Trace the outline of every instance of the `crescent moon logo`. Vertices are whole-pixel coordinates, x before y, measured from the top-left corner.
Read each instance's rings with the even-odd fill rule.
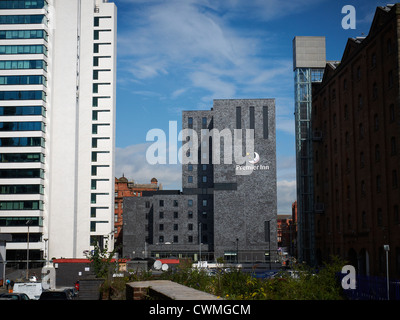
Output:
[[[254,152],[254,159],[249,161],[249,163],[254,164],[258,163],[260,161],[260,157],[258,153],[256,152]]]

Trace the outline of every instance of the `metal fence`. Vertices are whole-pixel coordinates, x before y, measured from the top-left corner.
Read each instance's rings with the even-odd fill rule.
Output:
[[[348,299],[353,300],[388,300],[387,279],[384,277],[370,276],[356,275],[356,289],[351,289],[343,290],[344,294]],[[393,280],[393,279],[389,281],[389,300],[400,300],[400,280]],[[344,276],[343,274],[340,274],[340,282]]]

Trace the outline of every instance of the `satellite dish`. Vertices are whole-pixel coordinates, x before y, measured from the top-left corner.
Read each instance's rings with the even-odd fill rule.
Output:
[[[155,268],[153,269],[160,270],[162,267],[162,262],[160,260],[156,260],[153,266]]]
[[[168,264],[163,264],[162,266],[162,270],[165,271],[167,271],[169,267]]]

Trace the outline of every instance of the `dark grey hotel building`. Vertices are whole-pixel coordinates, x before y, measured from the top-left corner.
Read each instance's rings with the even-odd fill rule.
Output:
[[[276,160],[275,118],[275,99],[229,99],[227,100],[214,100],[213,109],[206,111],[184,111],[182,120],[183,132],[182,190],[167,190],[143,192],[142,197],[124,198],[123,256],[127,258],[144,257],[162,258],[171,256],[180,257],[192,257],[196,262],[201,254],[201,260],[215,261],[218,257],[233,262],[264,262],[275,257],[277,246],[276,227],[277,207]]]

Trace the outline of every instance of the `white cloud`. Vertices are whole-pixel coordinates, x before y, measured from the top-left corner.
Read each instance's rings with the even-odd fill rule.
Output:
[[[150,144],[149,142],[145,144],[132,145],[124,148],[116,148],[116,168],[115,172],[117,179],[123,175],[127,178],[140,183],[150,183],[150,181],[153,177],[157,178],[158,182],[162,184],[164,189],[181,189],[181,165],[150,165],[146,159],[146,151]]]
[[[277,183],[277,199],[278,214],[291,214],[291,210],[292,204],[296,199],[296,180],[278,180]]]

